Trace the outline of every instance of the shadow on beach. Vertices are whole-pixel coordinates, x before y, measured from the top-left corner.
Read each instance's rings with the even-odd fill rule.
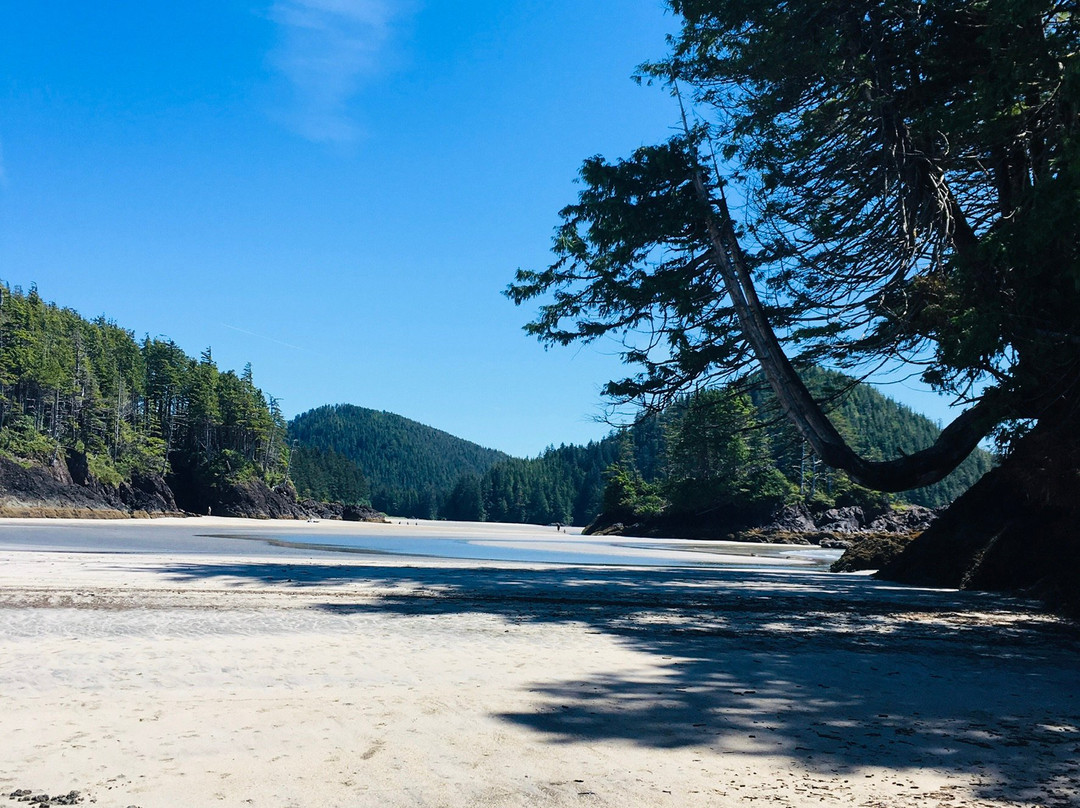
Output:
[[[573,622],[605,634],[654,659],[653,673],[611,671],[585,680],[561,680],[553,670],[534,686],[536,709],[498,717],[531,729],[552,743],[617,739],[655,749],[698,746],[705,750],[781,756],[835,780],[865,776],[862,767],[888,766],[901,787],[904,770],[926,767],[966,777],[978,798],[1070,806],[1080,792],[1080,637],[1076,626],[1041,616],[1027,603],[989,595],[906,588],[861,577],[734,570],[586,568],[512,569],[326,565],[298,563],[176,563],[162,570],[173,580],[228,578],[302,588],[358,583],[376,587],[376,596],[336,599],[317,608],[336,613],[377,613],[404,616],[480,613],[502,616],[508,624]],[[941,791],[939,800],[963,799],[962,792]]]

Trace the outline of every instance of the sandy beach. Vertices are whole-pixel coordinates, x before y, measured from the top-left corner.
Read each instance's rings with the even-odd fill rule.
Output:
[[[591,806],[844,805],[867,806],[1063,806],[1080,804],[1080,630],[1018,601],[980,594],[904,588],[871,579],[783,567],[745,554],[729,567],[551,564],[330,552],[253,540],[310,531],[330,538],[352,529],[405,536],[405,526],[273,523],[203,518],[112,523],[0,520],[0,792],[69,793],[100,806]],[[408,536],[471,536],[479,541],[582,543],[586,539],[538,528],[421,524],[408,527]]]

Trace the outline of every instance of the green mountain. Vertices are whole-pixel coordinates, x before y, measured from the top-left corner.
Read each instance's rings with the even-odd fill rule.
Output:
[[[298,416],[286,427],[276,401],[255,386],[250,366],[238,373],[218,368],[208,348],[196,359],[165,338],[137,340],[133,333],[103,318],[90,320],[18,288],[0,290],[0,459],[56,470],[62,462],[76,480],[105,486],[118,508],[132,510],[186,509],[197,512],[270,514],[295,511],[287,497],[269,510],[258,502],[237,504],[237,491],[243,489],[256,498],[292,479],[301,496],[373,507],[396,515],[513,522],[589,524],[605,506],[605,491],[616,470],[625,489],[653,508],[664,499],[696,508],[766,482],[785,495],[827,502],[848,490],[843,477],[814,461],[766,392],[757,390],[727,413],[724,396],[713,401],[709,415],[693,418],[690,398],[621,432],[587,445],[551,447],[534,459],[513,458],[400,416],[349,405],[324,406]],[[835,424],[865,456],[886,458],[930,444],[939,431],[931,421],[838,373],[810,369],[805,378],[815,395],[827,402]],[[943,482],[899,497],[900,501],[936,506],[950,502],[991,467],[989,454],[979,451]],[[715,441],[722,429],[745,431],[751,428],[766,437]],[[749,467],[772,469],[770,477],[743,473]]]
[[[344,505],[370,506],[370,486],[363,471],[357,463],[334,451],[295,445],[291,452],[289,470],[291,479],[300,498],[309,498],[323,502],[339,502]]]
[[[507,454],[483,447],[445,432],[398,415],[347,404],[323,406],[297,416],[289,424],[289,438],[303,446],[338,454],[359,465],[370,487],[370,502],[375,509],[394,515],[428,518],[440,516],[440,507],[459,479],[468,474],[481,475],[496,463],[510,459]]]

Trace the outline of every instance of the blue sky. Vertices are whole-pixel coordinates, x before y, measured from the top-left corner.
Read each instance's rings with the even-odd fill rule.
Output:
[[[659,0],[459,0],[281,0],[87,3],[43,1],[0,5],[0,279],[14,285],[37,283],[43,296],[89,317],[104,314],[137,334],[167,335],[194,355],[209,345],[223,369],[253,363],[256,381],[292,415],[324,403],[347,402],[395,412],[517,455],[535,455],[548,445],[602,437],[600,385],[620,372],[613,346],[545,350],[520,331],[531,310],[516,308],[500,294],[517,268],[545,266],[558,210],[576,196],[575,175],[583,158],[600,152],[613,158],[666,136],[677,117],[670,98],[628,80],[639,62],[661,55],[674,22]],[[884,390],[939,419],[944,406],[894,385]]]

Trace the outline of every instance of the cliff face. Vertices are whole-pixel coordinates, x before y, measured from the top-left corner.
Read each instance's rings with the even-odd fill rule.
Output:
[[[212,513],[223,516],[255,518],[297,519],[316,518],[362,521],[381,520],[385,515],[368,509],[298,500],[292,485],[287,483],[271,488],[259,479],[192,489],[192,480],[181,480],[181,502],[179,506],[173,489],[164,477],[139,475],[116,486],[104,484],[90,473],[85,455],[70,453],[51,464],[22,463],[0,456],[0,516],[29,517],[118,518]]]
[[[172,493],[162,478],[138,476],[115,487],[101,483],[90,474],[85,456],[73,453],[50,464],[21,464],[11,459],[0,457],[0,516],[60,516],[102,518],[122,518],[134,515],[176,515],[180,513]]]

